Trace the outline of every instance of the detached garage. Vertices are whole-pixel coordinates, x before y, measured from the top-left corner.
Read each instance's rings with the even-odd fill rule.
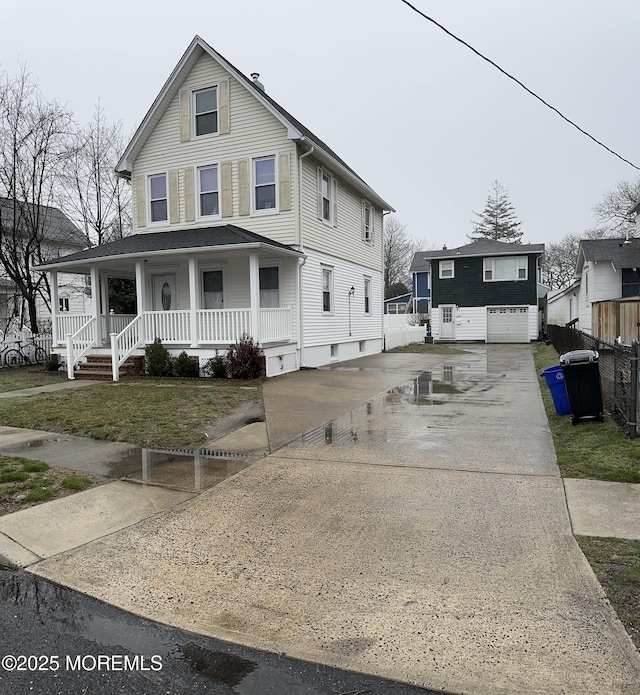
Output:
[[[487,336],[486,341],[489,343],[527,343],[530,341],[529,330],[529,306],[523,306],[515,307],[511,306],[505,306],[501,307],[487,307]]]
[[[543,244],[521,244],[482,239],[461,247],[421,253],[423,260],[429,264],[431,282],[432,332],[434,341],[480,341],[490,343],[528,343],[539,335],[538,286],[544,249]]]

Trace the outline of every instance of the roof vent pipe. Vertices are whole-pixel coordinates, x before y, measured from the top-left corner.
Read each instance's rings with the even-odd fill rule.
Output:
[[[254,73],[251,73],[251,77],[255,86],[259,89],[264,92],[265,90],[264,84],[259,80],[260,74],[256,72],[252,72]]]

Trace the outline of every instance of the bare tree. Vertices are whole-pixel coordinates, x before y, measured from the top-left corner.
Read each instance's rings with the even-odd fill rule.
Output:
[[[549,243],[545,245],[545,253],[542,268],[542,283],[552,289],[564,289],[573,283],[576,265],[578,248],[580,237],[574,234],[564,236],[559,242]]]
[[[619,238],[635,236],[635,220],[628,215],[628,209],[640,200],[640,176],[632,181],[625,180],[619,181],[613,189],[606,192],[600,202],[595,205],[592,209],[598,225],[590,231],[598,232],[601,237]]]
[[[385,299],[392,295],[388,294],[390,288],[401,283],[407,287],[411,287],[410,267],[414,255],[417,251],[428,250],[429,246],[422,240],[410,238],[407,228],[395,215],[390,215],[385,218],[384,231],[384,279]]]
[[[110,123],[106,121],[102,107],[98,101],[91,122],[77,133],[72,156],[66,165],[62,180],[61,206],[66,213],[83,231],[91,245],[99,245],[127,235],[131,230],[130,202],[131,196],[129,183],[115,175],[115,167],[125,145],[121,122]]]
[[[46,102],[24,67],[15,79],[5,74],[0,75],[0,195],[2,199],[0,208],[0,262],[27,306],[31,331],[38,332],[36,310],[38,294],[48,303],[49,298],[45,275],[33,272],[33,266],[46,261],[47,250],[43,243],[44,235],[61,165],[69,155],[69,139],[73,126],[70,112],[56,102]]]

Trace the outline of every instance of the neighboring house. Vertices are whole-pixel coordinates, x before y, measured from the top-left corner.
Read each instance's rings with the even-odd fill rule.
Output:
[[[579,245],[576,269],[576,277],[579,283],[577,294],[577,328],[606,342],[612,342],[618,335],[626,342],[639,338],[635,319],[625,319],[626,314],[635,316],[635,305],[640,301],[640,239],[597,239],[595,240],[582,240]]]
[[[541,329],[541,319],[538,308],[540,267],[545,245],[507,243],[488,240],[480,240],[458,248],[422,252],[422,256],[430,266],[431,292],[431,330],[434,341],[528,342],[537,339]]]
[[[263,346],[269,375],[380,352],[383,345],[383,212],[393,210],[341,158],[268,95],[255,73],[250,80],[199,37],[195,37],[149,110],[117,166],[117,172],[133,184],[134,235],[45,265],[55,287],[60,271],[90,275],[93,295],[102,297],[92,315],[56,316],[54,339],[60,352],[72,351],[71,363],[86,353],[116,354],[118,365],[158,337],[173,353],[184,350],[204,361],[247,334]],[[110,317],[105,285],[110,277],[136,279],[137,315]],[[63,337],[74,333],[70,343]]]
[[[409,307],[411,297],[411,293],[407,293],[402,295],[384,300],[384,313],[393,315],[406,314],[410,312]]]
[[[55,207],[41,205],[36,208],[33,204],[21,202],[17,204],[18,215],[28,215],[41,221],[40,250],[43,258],[54,259],[76,252],[87,247],[87,240],[81,232],[64,213]],[[14,282],[9,278],[5,269],[0,265],[0,332],[17,331],[24,326],[29,326],[29,318],[26,303]],[[91,301],[86,290],[85,277],[74,274],[61,274],[58,278],[57,311],[81,313],[89,309]],[[13,228],[14,204],[12,200],[0,197],[0,213],[4,230]],[[51,322],[51,311],[42,297],[37,296],[37,318],[41,330],[49,331]],[[13,235],[5,236],[4,243],[13,243]],[[35,264],[36,260],[32,257],[31,264]]]
[[[412,313],[425,315],[427,319],[430,318],[430,310],[431,284],[430,279],[431,265],[430,260],[425,257],[425,252],[419,252],[414,254],[410,268],[412,276]]]
[[[547,299],[547,323],[564,326],[578,319],[578,301],[577,297],[580,283],[577,280],[568,287],[564,289],[549,292]]]

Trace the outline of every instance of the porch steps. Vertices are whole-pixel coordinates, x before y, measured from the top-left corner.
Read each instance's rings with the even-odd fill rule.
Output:
[[[106,355],[90,355],[84,363],[79,364],[75,371],[75,378],[79,379],[112,380],[112,364],[111,357]],[[128,358],[124,364],[120,367],[120,377],[134,376],[138,376],[142,374],[144,367],[144,357],[138,356]]]

